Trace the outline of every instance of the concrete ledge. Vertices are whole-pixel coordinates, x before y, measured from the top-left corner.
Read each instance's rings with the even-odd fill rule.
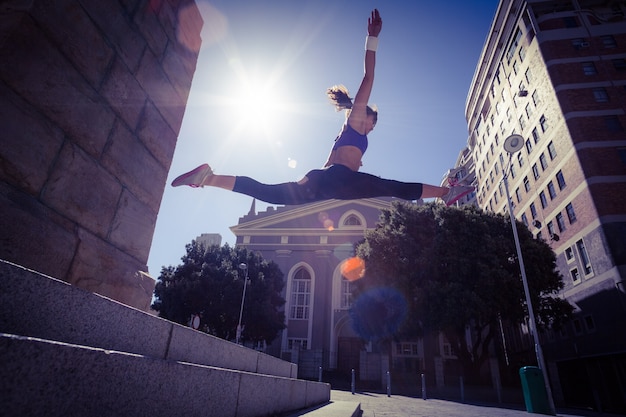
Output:
[[[288,415],[287,417],[357,417],[361,416],[360,402],[338,401],[333,401],[322,405],[310,408]]]
[[[166,359],[291,378],[297,378],[297,365],[276,358],[165,320],[99,295],[82,290],[67,283],[0,259],[0,332],[142,355],[160,359]]]
[[[0,390],[3,394],[3,415],[12,416],[78,417],[91,416],[141,416],[170,417],[176,415],[192,416],[247,417],[282,414],[329,401],[331,387],[327,384],[255,374],[152,358],[144,356],[19,336],[0,334]]]

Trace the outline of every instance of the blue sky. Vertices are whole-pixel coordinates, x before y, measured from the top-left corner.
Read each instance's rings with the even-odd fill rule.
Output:
[[[370,101],[379,108],[379,119],[375,130],[368,136],[370,145],[364,157],[362,171],[391,179],[437,184],[447,169],[453,166],[468,137],[464,112],[467,93],[485,40],[498,4],[497,0],[402,1],[294,0],[221,0],[209,2],[197,0],[205,22],[202,34],[203,41],[184,118],[157,221],[148,263],[150,274],[157,279],[162,266],[178,265],[188,243],[203,233],[220,233],[223,242],[234,246],[235,238],[229,228],[250,210],[251,197],[215,188],[169,187],[170,180],[206,161],[218,174],[245,175],[267,183],[299,180],[308,170],[321,167],[344,120],[343,112],[337,113],[327,101],[324,90],[335,84],[344,84],[354,96],[362,79],[365,38],[370,11],[377,6],[384,22],[379,39],[374,87]],[[257,211],[264,210],[268,204],[257,202]]]

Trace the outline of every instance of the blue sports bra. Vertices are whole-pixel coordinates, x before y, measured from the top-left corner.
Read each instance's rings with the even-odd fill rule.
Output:
[[[355,146],[364,154],[367,149],[368,145],[368,141],[367,136],[359,133],[355,130],[347,123],[346,123],[345,127],[336,139],[332,150],[336,150],[338,148],[344,146]]]

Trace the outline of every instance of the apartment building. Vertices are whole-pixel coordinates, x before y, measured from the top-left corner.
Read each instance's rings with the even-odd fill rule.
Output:
[[[474,169],[471,179],[476,187],[475,204],[486,210],[505,213],[508,209],[502,176],[506,173],[515,215],[539,238],[546,240],[557,254],[557,264],[565,283],[562,294],[576,309],[572,322],[559,331],[547,330],[540,335],[556,403],[620,412],[626,411],[626,20],[626,2],[589,0],[540,1],[502,0],[495,15],[469,90],[466,105],[469,138],[456,167]],[[521,134],[525,145],[511,156],[503,148],[504,140],[512,134]],[[532,349],[517,336],[510,335],[509,350]],[[466,169],[461,176],[470,176]]]

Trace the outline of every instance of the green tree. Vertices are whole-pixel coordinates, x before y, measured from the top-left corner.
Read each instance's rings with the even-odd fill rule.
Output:
[[[261,341],[271,342],[285,326],[285,313],[279,310],[286,301],[280,296],[284,285],[282,272],[274,262],[267,262],[259,256],[241,248],[231,248],[227,245],[220,247],[216,245],[205,248],[193,240],[186,248],[186,255],[181,258],[183,263],[176,267],[163,267],[156,284],[152,308],[158,312],[161,317],[187,326],[192,315],[200,315],[200,330],[227,340],[235,339],[241,304],[245,274],[245,270],[238,268],[241,263],[247,264],[249,280],[247,286],[242,321],[243,328],[242,340],[254,342]]]
[[[489,346],[498,332],[499,320],[512,323],[523,323],[527,315],[525,299],[516,250],[509,218],[498,214],[484,212],[475,207],[451,208],[433,204],[421,206],[404,203],[395,203],[392,209],[384,211],[376,229],[366,234],[366,239],[357,249],[357,255],[366,260],[366,275],[357,285],[355,297],[374,288],[390,287],[402,294],[408,304],[407,318],[400,326],[395,336],[409,338],[422,336],[425,331],[441,331],[446,335],[462,365],[468,380],[479,375],[478,371],[488,357]],[[516,223],[518,230],[532,302],[539,328],[558,327],[571,316],[572,306],[557,295],[563,287],[562,278],[556,268],[556,258],[550,247],[542,239],[535,239],[523,224]],[[470,325],[473,345],[467,346],[466,329]]]

